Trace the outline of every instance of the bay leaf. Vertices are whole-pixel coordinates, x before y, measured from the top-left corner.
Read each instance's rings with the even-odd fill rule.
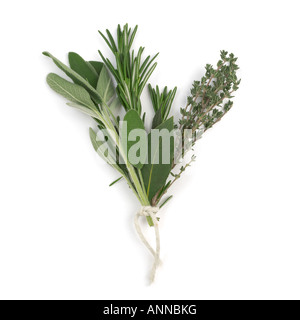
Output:
[[[136,141],[129,141],[128,138],[130,134],[131,131],[135,129],[139,129],[146,134],[144,124],[136,110],[132,109],[125,114],[123,121],[123,124],[121,130],[121,141],[123,148],[127,153],[127,158],[130,151],[130,149],[138,142]],[[140,170],[143,166],[143,162],[144,164],[147,154],[147,145],[143,146],[146,152],[139,151],[143,154],[138,155],[141,159],[142,160],[136,163],[132,161],[130,161],[130,156],[128,160],[131,164]],[[140,142],[143,143],[143,141]],[[126,121],[126,126],[125,124]]]
[[[154,145],[152,139],[154,134],[152,129],[148,136],[148,163],[143,166],[142,170],[142,174],[147,194],[149,201],[153,198],[156,193],[163,187],[168,177],[172,167],[172,162],[174,154],[174,141],[172,137],[170,140],[170,150],[163,150],[163,144],[161,139]],[[170,133],[174,127],[173,120],[173,116],[153,130],[160,130],[167,129]],[[164,152],[169,152],[170,158],[170,163],[163,163],[162,154]]]

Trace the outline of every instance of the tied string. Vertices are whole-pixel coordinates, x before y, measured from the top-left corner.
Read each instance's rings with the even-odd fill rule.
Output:
[[[140,210],[136,213],[135,218],[135,227],[138,234],[140,238],[143,243],[148,249],[154,257],[154,261],[152,269],[150,276],[150,280],[152,284],[153,283],[155,278],[156,270],[160,263],[160,238],[159,233],[158,222],[156,216],[157,212],[159,211],[159,207],[146,206],[142,206]],[[147,217],[147,215],[151,217],[154,225],[156,242],[156,250],[154,250],[146,239],[144,235],[141,230],[141,228],[139,222],[139,218],[142,217]]]

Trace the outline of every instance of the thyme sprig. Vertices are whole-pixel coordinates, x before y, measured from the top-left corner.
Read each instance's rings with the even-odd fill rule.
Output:
[[[237,59],[232,53],[228,55],[227,51],[221,51],[221,58],[218,62],[216,68],[209,64],[205,65],[206,72],[200,81],[194,81],[191,91],[191,95],[187,99],[187,104],[185,108],[181,108],[180,110],[182,117],[179,122],[181,130],[191,129],[195,132],[202,128],[204,132],[210,128],[222,118],[231,108],[233,104],[232,100],[233,94],[238,88],[241,80],[237,78],[236,72],[239,68],[236,63]]]

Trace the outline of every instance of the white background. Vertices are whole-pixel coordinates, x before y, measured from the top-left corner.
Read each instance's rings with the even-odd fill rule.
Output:
[[[1,44],[0,187],[0,299],[296,299],[300,299],[300,245],[299,162],[300,116],[299,93],[300,82],[299,1],[74,1],[3,1],[0,12]],[[96,30],[108,28],[115,32],[117,24],[140,25],[135,46],[144,45],[148,55],[159,51],[158,66],[150,82],[156,84],[180,87],[172,112],[178,117],[180,107],[184,105],[192,81],[201,77],[206,63],[216,63],[221,49],[233,52],[239,57],[241,85],[229,114],[199,141],[196,150],[197,160],[172,189],[173,199],[162,211],[160,224],[163,262],[153,286],[147,286],[152,259],[137,237],[133,225],[133,216],[140,206],[124,182],[109,188],[108,184],[119,176],[98,159],[89,141],[88,126],[95,126],[92,120],[65,105],[65,100],[47,88],[45,78],[48,72],[61,73],[52,62],[40,53],[46,49],[65,62],[68,50],[77,52],[88,60],[99,59],[97,49],[109,53]],[[149,107],[149,97],[146,91],[143,97],[145,107]]]

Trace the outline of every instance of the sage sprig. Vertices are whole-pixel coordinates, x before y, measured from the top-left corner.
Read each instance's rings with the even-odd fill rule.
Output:
[[[164,197],[168,192],[170,188],[182,175],[195,159],[194,154],[184,166],[179,164],[203,133],[223,118],[226,113],[231,109],[233,95],[240,83],[236,73],[238,69],[236,56],[225,51],[221,51],[221,57],[216,66],[207,64],[205,74],[200,80],[194,81],[186,106],[180,108],[181,117],[178,123],[174,123],[171,113],[177,87],[170,90],[166,87],[161,91],[158,86],[153,87],[148,83],[149,94],[153,107],[152,128],[148,133],[145,128],[146,113],[142,110],[141,95],[147,84],[150,77],[157,65],[156,58],[158,54],[152,56],[143,57],[144,47],[139,47],[138,51],[133,50],[133,45],[138,26],[132,29],[126,24],[123,28],[118,25],[116,39],[108,29],[105,34],[99,31],[102,38],[113,54],[114,61],[109,61],[99,49],[99,54],[102,61],[87,61],[74,51],[68,54],[69,66],[65,64],[47,52],[42,53],[51,58],[56,65],[65,73],[69,81],[51,72],[47,77],[47,82],[52,89],[67,99],[69,105],[92,117],[96,123],[96,129],[90,128],[90,139],[95,150],[106,163],[114,168],[121,175],[118,179],[112,182],[110,186],[121,180],[125,180],[142,206],[135,217],[135,224],[138,234],[145,245],[154,256],[154,263],[151,274],[151,280],[154,281],[155,271],[159,264],[160,245],[157,214],[159,209],[171,199],[171,194]],[[155,250],[150,246],[141,231],[138,220],[141,215],[147,219],[149,226],[154,226],[156,237],[156,246]],[[117,106],[123,107],[126,113],[122,120],[120,110]]]

